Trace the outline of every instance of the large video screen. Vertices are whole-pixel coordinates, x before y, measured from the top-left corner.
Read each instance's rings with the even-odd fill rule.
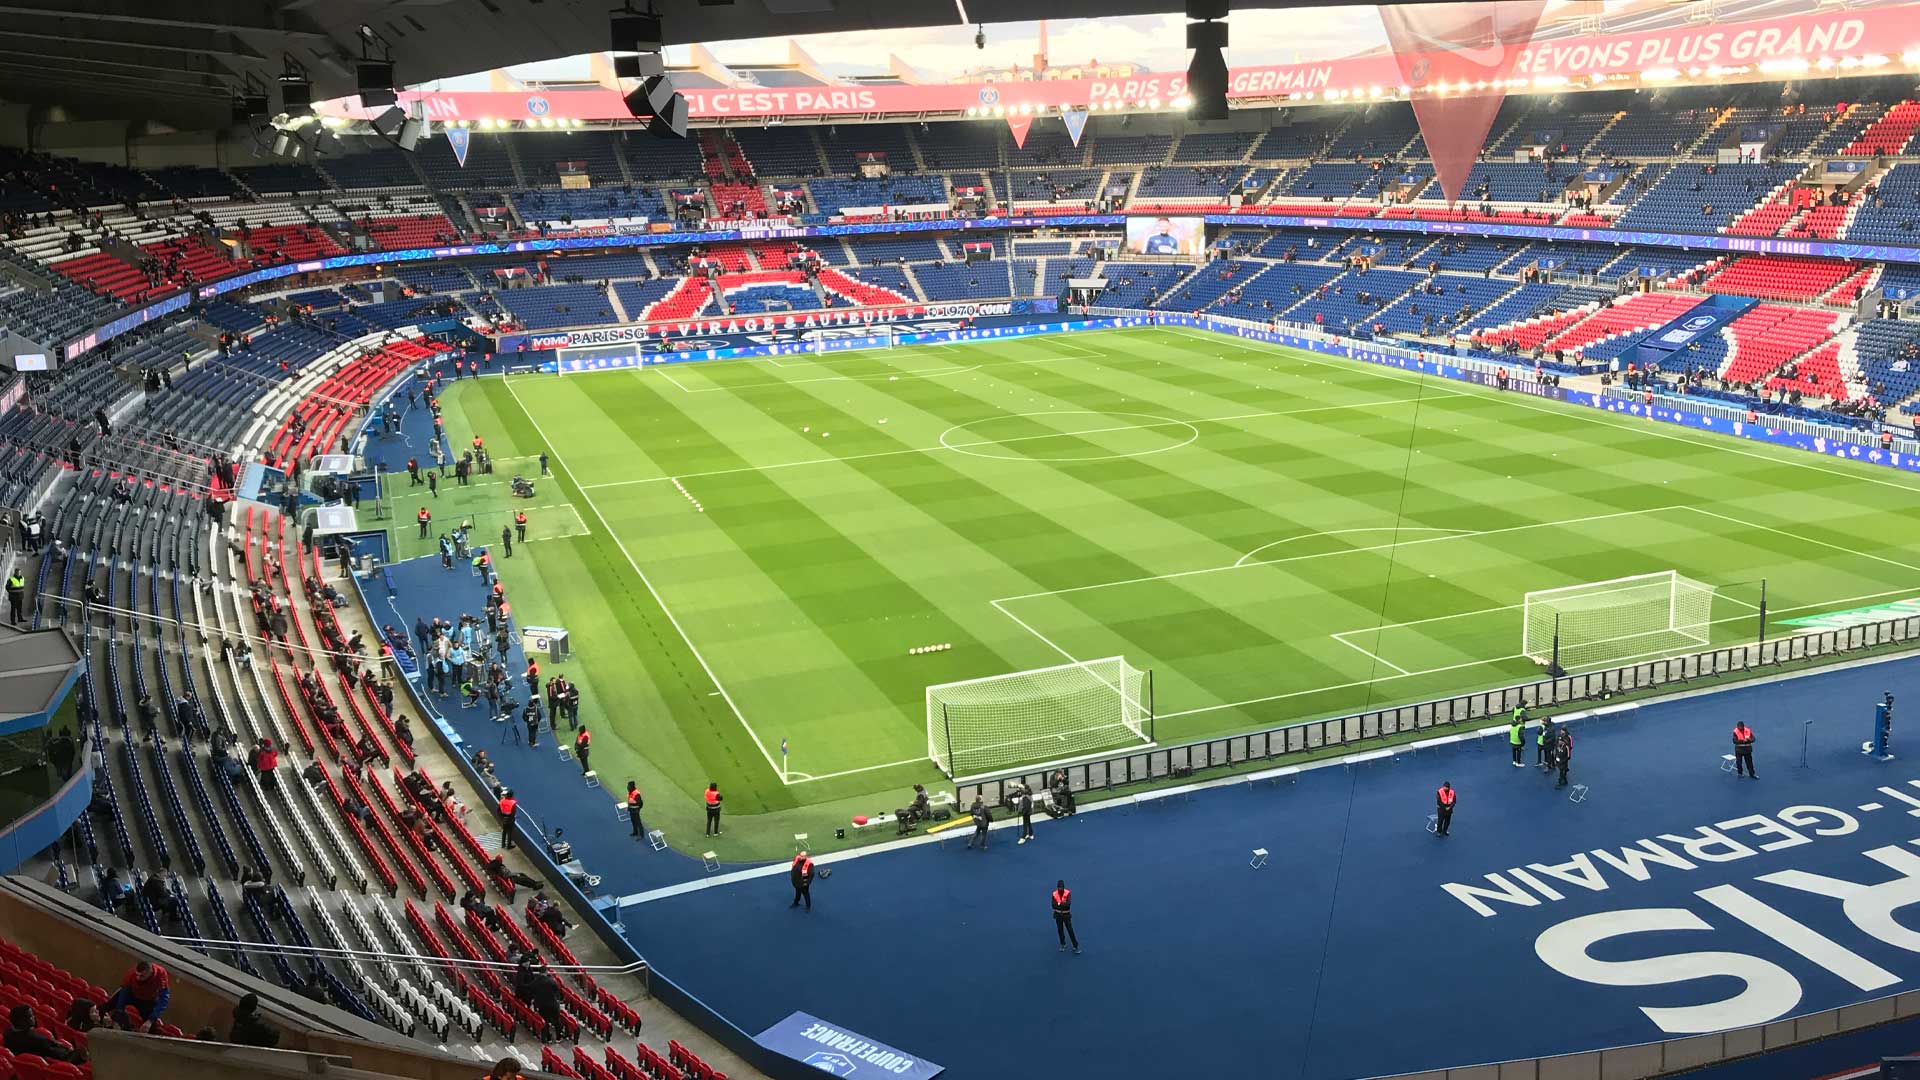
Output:
[[[1133,216],[1127,219],[1125,244],[1128,253],[1139,255],[1172,255],[1198,257],[1204,254],[1204,220],[1199,217],[1159,217]]]

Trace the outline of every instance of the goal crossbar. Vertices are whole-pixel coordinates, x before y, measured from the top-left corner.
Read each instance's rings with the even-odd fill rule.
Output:
[[[926,690],[928,756],[950,777],[964,768],[973,773],[1061,758],[1132,743],[1152,741],[1151,674],[1116,656],[928,686]]]
[[[1525,593],[1523,608],[1522,654],[1542,663],[1581,664],[1597,662],[1628,653],[1643,654],[1671,643],[1677,648],[1710,644],[1714,587],[1669,570]]]

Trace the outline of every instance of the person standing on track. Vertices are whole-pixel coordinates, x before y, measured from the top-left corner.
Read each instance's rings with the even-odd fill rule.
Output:
[[[1563,727],[1558,733],[1552,755],[1552,759],[1558,770],[1558,779],[1556,787],[1566,787],[1568,783],[1568,772],[1573,746],[1571,731]]]
[[[1543,770],[1550,768],[1553,750],[1557,736],[1555,732],[1552,717],[1545,717],[1536,733],[1536,766]]]
[[[1757,779],[1753,763],[1754,731],[1741,719],[1735,723],[1732,733],[1736,776],[1744,775]]]
[[[1513,711],[1510,723],[1509,738],[1511,753],[1511,763],[1513,767],[1519,768],[1523,767],[1523,752],[1525,717],[1523,708],[1517,708]]]
[[[789,907],[800,907],[804,901],[806,911],[810,912],[811,908],[810,886],[814,876],[814,865],[807,852],[803,850],[796,854],[790,868],[790,880],[794,890],[794,898]]]
[[[645,832],[641,816],[644,800],[635,781],[629,780],[626,788],[625,805],[632,829],[632,837],[639,840]]]
[[[589,772],[589,756],[591,748],[591,738],[589,730],[583,726],[574,738],[574,750],[583,774]]]
[[[1017,844],[1024,844],[1034,838],[1032,826],[1032,817],[1033,801],[1031,789],[1023,782],[1016,798],[1016,807],[1019,814],[1021,827]]]
[[[1444,837],[1449,835],[1450,825],[1457,799],[1457,793],[1449,781],[1443,781],[1436,794],[1435,835]]]
[[[991,815],[980,796],[976,795],[969,811],[974,827],[974,832],[968,841],[968,848],[973,849],[977,843],[980,850],[985,851],[988,843],[988,833],[991,822]]]
[[[718,790],[717,782],[711,782],[704,794],[706,817],[706,835],[714,836],[721,835],[720,822],[722,796]]]
[[[502,822],[502,839],[500,847],[504,849],[511,849],[514,845],[513,841],[515,817],[518,803],[511,789],[503,789],[500,795],[498,804]]]
[[[1056,928],[1060,951],[1065,952],[1070,941],[1074,955],[1081,951],[1072,922],[1071,899],[1072,894],[1063,879],[1059,879],[1051,895],[1051,909]]]
[[[517,510],[513,522],[518,540],[523,543],[526,541],[526,534],[528,519],[524,510]]]

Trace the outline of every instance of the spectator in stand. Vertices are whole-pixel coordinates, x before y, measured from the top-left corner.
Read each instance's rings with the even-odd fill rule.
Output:
[[[66,1026],[81,1033],[88,1032],[102,1025],[103,1019],[99,1004],[90,998],[81,996],[73,998],[66,1017]]]
[[[508,1057],[499,1060],[483,1080],[524,1080],[524,1075],[520,1064],[516,1058]]]
[[[170,1000],[170,978],[164,967],[151,961],[141,960],[127,973],[120,988],[115,991],[106,1004],[106,1012],[116,1017],[123,1015],[138,1021],[132,1025],[135,1030],[152,1031],[160,1020]]]
[[[2,1040],[7,1051],[14,1054],[30,1054],[55,1062],[80,1065],[86,1061],[86,1054],[37,1030],[38,1022],[31,1004],[14,1005],[9,1014],[9,1025]]]
[[[258,1014],[259,1000],[257,994],[249,992],[234,1006],[228,1042],[240,1045],[270,1048],[278,1046],[281,1034],[262,1020]]]

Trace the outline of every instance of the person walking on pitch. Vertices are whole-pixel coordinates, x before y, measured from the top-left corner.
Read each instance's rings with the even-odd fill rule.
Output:
[[[1736,776],[1744,775],[1757,780],[1753,762],[1754,731],[1741,719],[1735,723],[1732,733]]]
[[[811,911],[810,887],[814,874],[814,866],[807,852],[803,850],[796,854],[790,868],[790,880],[794,890],[794,898],[789,907],[800,907],[804,900],[805,910]]]
[[[1065,884],[1064,879],[1059,879],[1051,895],[1051,909],[1055,923],[1060,952],[1066,951],[1070,941],[1074,955],[1081,951],[1072,922],[1071,898],[1073,893]]]
[[[1457,793],[1449,781],[1443,781],[1436,794],[1435,834],[1444,837],[1449,835],[1450,825],[1457,799]]]

